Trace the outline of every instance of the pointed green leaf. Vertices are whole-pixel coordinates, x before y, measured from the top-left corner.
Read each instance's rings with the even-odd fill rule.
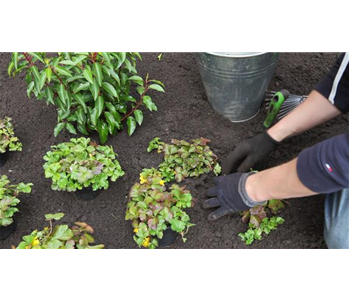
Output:
[[[65,92],[65,88],[63,84],[61,84],[59,85],[58,94],[60,99],[64,105],[66,105]]]
[[[152,89],[160,92],[165,92],[165,91],[162,86],[161,86],[158,84],[152,84],[148,86],[148,89]]]
[[[134,132],[136,128],[136,120],[131,116],[130,115],[127,119],[127,124],[128,130],[127,128],[128,134],[130,137]]]
[[[73,76],[72,75],[69,71],[64,68],[59,66],[55,66],[55,70],[58,71],[56,72],[62,75],[64,75],[69,77]]]
[[[91,113],[91,121],[94,126],[97,126],[97,122],[99,117],[98,115],[98,111],[96,107],[94,108],[93,109]]]
[[[54,129],[54,136],[57,137],[60,132],[65,128],[66,124],[67,123],[60,123],[56,125]]]
[[[115,89],[110,83],[104,82],[102,84],[103,89],[109,94],[113,97],[117,98],[118,96],[118,95]]]
[[[83,74],[86,80],[90,82],[92,85],[93,83],[93,77],[91,71],[89,69],[85,68],[83,72]]]
[[[94,77],[93,82],[93,84],[90,84],[90,90],[93,96],[94,100],[98,100],[97,99],[99,95],[100,89],[96,79]]]
[[[52,69],[50,68],[46,68],[45,70],[47,79],[50,84],[51,81],[52,73]]]
[[[40,90],[44,87],[46,80],[47,77],[46,72],[42,72],[40,78],[40,83],[39,88]]]
[[[98,97],[95,104],[95,108],[97,109],[97,113],[98,119],[102,113],[104,109],[104,101],[103,97],[99,96],[101,97]]]
[[[52,90],[48,85],[45,90],[45,94],[48,101],[50,103],[54,105],[53,96],[53,92]]]
[[[100,120],[98,121],[97,130],[99,134],[100,143],[103,144],[107,141],[108,137],[108,128],[107,124],[102,120]]]
[[[29,84],[27,88],[27,92],[28,98],[31,98],[31,93],[34,87],[34,81],[33,81],[30,83]]]
[[[157,107],[150,96],[144,96],[143,98],[143,102],[147,108],[151,111],[157,111]]]
[[[93,64],[93,68],[94,74],[95,75],[99,86],[101,87],[103,78],[102,70],[101,65],[97,62]]]
[[[135,110],[134,112],[135,118],[138,124],[141,125],[143,121],[143,112],[140,110]]]
[[[69,132],[76,135],[77,134],[76,130],[72,124],[70,123],[66,123],[66,127]]]

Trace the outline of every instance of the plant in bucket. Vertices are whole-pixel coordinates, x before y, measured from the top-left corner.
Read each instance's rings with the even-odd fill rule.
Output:
[[[47,162],[44,164],[45,178],[51,178],[52,182],[51,190],[76,192],[77,197],[83,200],[90,200],[95,198],[102,189],[108,189],[109,185],[109,180],[113,182],[125,174],[116,158],[117,155],[111,146],[104,146],[98,145],[87,138],[73,139],[69,142],[65,142],[51,147],[51,151],[47,152],[43,159]]]
[[[189,191],[182,187],[174,184],[167,189],[163,178],[160,172],[154,169],[144,169],[140,176],[140,183],[133,184],[129,196],[130,199],[127,205],[126,220],[131,220],[135,235],[134,239],[138,246],[153,249],[157,247],[166,247],[174,243],[179,234],[185,243],[184,236],[194,224],[190,223],[190,217],[183,209],[192,207],[192,197]]]

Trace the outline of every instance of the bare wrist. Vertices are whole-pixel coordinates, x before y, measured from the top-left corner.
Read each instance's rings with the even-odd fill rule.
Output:
[[[258,185],[260,173],[256,173],[248,177],[246,181],[246,185],[245,188],[248,195],[253,201],[258,202],[263,202],[268,200],[268,195],[267,197],[266,192],[264,189],[260,189]]]

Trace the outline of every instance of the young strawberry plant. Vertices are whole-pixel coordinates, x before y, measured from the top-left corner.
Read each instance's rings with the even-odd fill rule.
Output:
[[[15,136],[13,126],[11,123],[12,118],[6,117],[4,118],[6,119],[0,119],[0,154],[5,153],[7,150],[12,151],[22,151],[22,145],[19,141],[19,139]]]
[[[188,190],[175,184],[168,189],[166,188],[164,180],[161,173],[155,169],[144,169],[140,176],[140,183],[136,183],[131,189],[129,197],[131,197],[127,205],[126,220],[131,220],[135,234],[134,239],[137,244],[146,248],[155,249],[158,245],[158,241],[164,237],[164,231],[169,228],[181,235],[184,243],[186,239],[183,237],[194,224],[190,223],[190,217],[183,209],[188,208],[192,206],[192,196]]]
[[[85,135],[89,135],[90,131],[98,131],[101,145],[105,143],[110,135],[114,135],[123,128],[124,120],[127,125],[128,134],[131,136],[135,130],[137,125],[141,125],[143,121],[143,113],[140,107],[144,106],[151,111],[157,111],[157,107],[148,93],[152,90],[164,92],[164,86],[161,81],[148,79],[148,74],[145,79],[137,75],[136,64],[137,58],[142,59],[138,52],[75,52],[71,53],[63,52],[59,53],[29,52],[20,53],[14,52],[8,68],[8,74],[14,76],[23,71],[26,71],[27,93],[29,99],[33,93],[39,100],[44,99],[48,103],[57,107],[58,117],[58,123],[54,130],[55,137],[64,129],[75,135],[78,131]],[[137,99],[133,94],[138,94]]]
[[[92,186],[93,191],[104,188],[106,190],[109,186],[109,179],[114,182],[120,177],[125,175],[119,163],[116,159],[116,154],[111,146],[100,146],[93,142],[88,138],[80,138],[78,139],[72,139],[68,142],[62,143],[51,147],[52,151],[47,152],[43,159],[47,162],[44,165],[45,177],[52,179],[52,190],[73,192],[87,187]]]
[[[29,235],[22,237],[23,241],[18,245],[17,249],[100,249],[104,248],[104,245],[90,245],[94,243],[94,238],[90,235],[94,232],[92,227],[85,223],[81,222],[75,222],[75,225],[70,228],[67,224],[53,226],[53,221],[58,221],[64,217],[64,213],[59,213],[55,214],[48,214],[44,216],[49,223],[49,226],[40,231],[35,230]]]
[[[156,138],[151,141],[147,150],[149,153],[156,148],[158,153],[164,153],[164,161],[159,165],[159,169],[165,181],[168,182],[175,180],[178,182],[182,182],[186,177],[196,177],[212,171],[217,175],[221,172],[221,168],[217,161],[217,157],[207,145],[210,141],[207,139],[202,138],[193,140],[191,144],[183,140],[172,139],[172,144],[166,144],[158,138]]]
[[[32,183],[24,184],[25,183],[20,183],[16,185],[11,185],[9,180],[7,176],[4,175],[0,177],[0,227],[4,226],[3,227],[11,225],[13,221],[14,214],[19,211],[16,206],[21,202],[18,198],[20,193],[30,193],[31,191]]]

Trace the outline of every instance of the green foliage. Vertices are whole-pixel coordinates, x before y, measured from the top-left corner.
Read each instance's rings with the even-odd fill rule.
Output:
[[[268,234],[271,231],[267,229],[274,224],[275,226],[275,222],[278,224],[282,224],[284,221],[284,219],[277,217],[273,217],[269,220],[266,209],[267,209],[274,215],[278,213],[283,209],[284,209],[285,205],[282,200],[273,199],[266,202],[265,205],[256,206],[248,210],[241,213],[242,217],[242,223],[248,223],[249,229],[244,233],[240,233],[239,235],[246,244],[249,245],[256,239],[261,240],[263,232]],[[276,229],[276,226],[270,230],[272,230]],[[270,223],[270,226],[265,225]]]
[[[46,219],[49,223],[49,227],[45,227],[42,231],[35,230],[29,235],[22,237],[23,241],[18,245],[17,249],[100,249],[104,248],[104,245],[90,245],[94,243],[94,239],[91,234],[94,232],[92,227],[83,222],[75,222],[75,225],[70,228],[68,225],[57,225],[53,227],[52,221],[57,221],[64,217],[64,213],[59,213],[55,214],[49,214],[45,215]]]
[[[144,79],[137,74],[136,65],[137,58],[141,59],[140,53],[134,52],[76,52],[70,53],[64,52],[47,55],[43,52],[25,52],[21,54],[14,52],[8,70],[9,75],[14,76],[22,71],[26,71],[27,93],[29,99],[33,93],[37,99],[42,100],[57,107],[58,123],[54,131],[56,137],[64,128],[74,135],[78,132],[88,136],[90,131],[97,131],[102,144],[106,142],[109,135],[114,135],[123,128],[123,124],[125,120],[128,127],[128,134],[132,135],[136,128],[135,119],[140,127],[144,118],[140,108],[144,106],[151,111],[156,111],[157,107],[148,93],[151,89],[164,93],[164,84],[156,80],[149,80],[148,75]],[[134,92],[138,94],[138,100],[132,96]]]
[[[184,237],[190,227],[194,225],[190,223],[190,218],[183,209],[188,208],[192,206],[192,196],[188,190],[175,184],[168,189],[166,188],[164,179],[159,171],[155,169],[144,169],[140,176],[140,183],[136,183],[131,189],[129,197],[130,199],[127,205],[126,220],[131,220],[135,234],[134,239],[137,244],[146,248],[155,249],[158,245],[158,239],[163,239],[163,233],[169,226],[174,231],[180,233],[184,241],[186,240]]]
[[[249,229],[244,233],[240,233],[239,236],[242,240],[243,241],[248,245],[252,244],[254,240],[261,240],[263,236],[263,233],[267,235],[273,230],[277,230],[278,225],[285,223],[283,218],[275,216],[271,218],[265,217],[260,224],[260,226],[258,227],[251,223],[249,225]]]
[[[10,121],[12,120],[11,118],[7,117],[4,118],[6,119],[0,119],[0,154],[6,152],[8,147],[9,151],[22,151],[22,145],[17,137],[15,137],[14,132],[13,126]]]
[[[157,148],[158,153],[164,152],[164,161],[159,165],[159,169],[165,181],[169,182],[175,179],[178,182],[182,182],[185,178],[192,177],[196,177],[209,172],[214,171],[217,176],[222,170],[217,161],[217,157],[207,145],[210,141],[207,139],[202,138],[193,140],[193,143],[189,143],[183,140],[172,139],[172,144],[166,144],[158,138],[156,138],[151,141],[147,150],[149,152]]]
[[[125,175],[119,163],[116,159],[116,154],[111,146],[101,146],[91,142],[89,138],[80,138],[78,139],[72,139],[68,142],[62,143],[51,147],[52,151],[47,152],[43,159],[47,162],[44,165],[45,177],[52,179],[52,190],[73,192],[78,189],[80,190],[86,187],[92,186],[93,191],[104,188],[106,190],[109,186],[109,179],[114,182],[120,177]]]
[[[31,191],[32,183],[26,184],[22,183],[15,185],[10,185],[10,181],[9,181],[7,176],[4,175],[0,177],[0,226],[7,226],[13,223],[13,216],[18,210],[16,206],[20,203],[20,200],[17,198],[20,193],[30,193]]]

